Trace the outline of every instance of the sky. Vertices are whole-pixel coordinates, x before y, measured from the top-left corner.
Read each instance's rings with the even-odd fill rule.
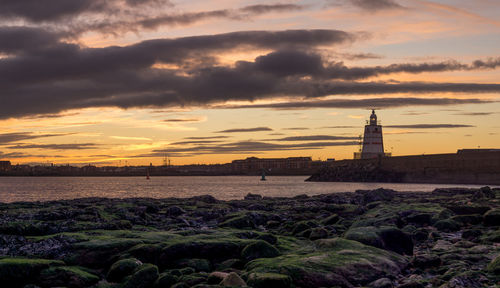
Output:
[[[395,156],[404,155],[451,153],[464,148],[500,148],[500,2],[496,0],[463,1],[459,0],[327,0],[291,1],[197,0],[184,1],[166,0],[0,0],[0,159],[22,164],[46,163],[80,165],[162,165],[167,156],[172,165],[225,163],[253,156],[262,158],[310,156],[313,160],[350,159],[359,148],[359,138],[371,109],[375,109],[384,131],[384,149]]]

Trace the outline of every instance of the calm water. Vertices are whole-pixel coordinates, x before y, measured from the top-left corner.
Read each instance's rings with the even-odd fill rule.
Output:
[[[125,198],[136,197],[166,198],[171,197],[182,198],[205,194],[211,195],[220,200],[241,199],[248,193],[256,193],[265,196],[293,196],[301,194],[314,195],[339,192],[352,192],[358,189],[373,189],[381,187],[394,189],[400,191],[431,191],[439,187],[482,187],[478,185],[460,185],[414,184],[360,183],[306,182],[306,176],[278,176],[268,177],[266,181],[261,181],[259,176],[234,176],[200,177],[193,176],[183,177],[170,176],[168,177],[151,177],[150,181],[142,177],[0,177],[0,202],[33,201],[42,201],[91,197]]]

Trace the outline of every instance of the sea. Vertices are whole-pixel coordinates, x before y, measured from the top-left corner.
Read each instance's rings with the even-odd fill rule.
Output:
[[[272,197],[292,197],[298,195],[305,194],[309,196],[323,194],[345,192],[353,192],[359,189],[374,189],[382,187],[402,191],[418,191],[429,192],[437,188],[455,187],[476,188],[485,185],[429,184],[374,183],[340,182],[305,182],[306,176],[269,176],[266,181],[260,181],[260,176],[164,176],[162,177],[152,177],[148,180],[144,177],[0,177],[0,202],[7,203],[25,201],[46,201],[94,197],[119,198],[187,198],[199,195],[211,195],[217,199],[224,200],[242,199],[249,193]]]

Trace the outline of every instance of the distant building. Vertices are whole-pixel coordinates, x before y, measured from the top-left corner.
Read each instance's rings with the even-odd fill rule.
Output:
[[[364,134],[362,142],[362,147],[360,152],[354,153],[354,159],[368,159],[382,157],[391,155],[384,152],[382,126],[378,120],[377,122],[377,117],[373,109],[369,121],[365,127]]]
[[[9,161],[0,161],[0,171],[4,172],[12,170],[11,169],[11,162]]]
[[[243,160],[234,160],[231,164],[233,172],[240,173],[254,173],[260,171],[263,169],[273,172],[272,171],[280,172],[285,171],[289,172],[294,171],[301,171],[310,170],[313,165],[312,157],[300,157],[278,158],[264,158],[250,157]]]

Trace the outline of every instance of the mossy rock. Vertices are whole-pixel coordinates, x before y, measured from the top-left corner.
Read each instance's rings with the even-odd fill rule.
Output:
[[[245,287],[247,286],[245,281],[236,273],[235,272],[231,272],[221,281],[219,285],[221,286],[230,287]]]
[[[155,283],[159,276],[158,267],[152,264],[144,264],[136,269],[136,270],[131,276],[127,277],[125,282],[121,288],[145,288],[152,287],[154,283]]]
[[[63,266],[64,262],[56,260],[38,259],[16,258],[4,258],[0,260],[0,275],[1,285],[5,287],[22,287],[26,284],[35,283],[39,274],[42,270],[46,269],[52,266]]]
[[[273,273],[251,273],[248,277],[248,285],[254,288],[266,288],[270,287],[277,288],[287,288],[292,287],[292,280],[290,276],[281,274]]]
[[[473,214],[469,215],[458,215],[451,217],[451,220],[453,220],[461,224],[462,226],[467,225],[474,225],[479,224],[483,221],[483,217],[481,215],[477,214]]]
[[[127,259],[123,259],[116,262],[111,266],[107,274],[107,280],[111,282],[119,282],[122,280],[127,276],[132,274],[138,267],[142,265],[142,262],[135,258],[129,258]]]
[[[63,286],[71,288],[76,288],[87,287],[95,284],[99,281],[99,277],[91,273],[87,269],[76,266],[60,266],[58,267],[52,267],[45,269],[40,272],[39,278],[39,282],[41,286],[46,287]]]
[[[172,286],[178,282],[179,277],[171,274],[172,273],[166,272],[160,274],[154,285],[155,288],[171,287]]]
[[[395,227],[386,226],[388,227],[358,227],[349,229],[344,236],[346,239],[353,240],[375,247],[392,251],[400,254],[413,255],[413,241],[410,236],[399,229]]]
[[[452,232],[460,230],[460,224],[457,222],[451,219],[447,219],[445,220],[441,220],[435,223],[434,222],[434,227],[436,227],[439,231],[448,232]]]
[[[157,264],[158,262],[158,258],[161,253],[163,246],[160,244],[138,244],[140,245],[136,245],[125,252],[145,263]]]
[[[500,276],[500,256],[497,257],[489,263],[487,267],[487,271],[495,275]]]
[[[486,214],[485,212],[483,220],[485,226],[500,226],[500,209],[496,209],[489,211]]]
[[[201,272],[199,271],[207,272],[211,271],[211,266],[210,262],[206,259],[188,258],[186,259],[181,259],[177,261],[176,260],[175,266],[183,268],[185,267],[189,267],[193,268],[196,272]]]
[[[179,282],[185,283],[186,284],[190,287],[192,287],[198,284],[205,283],[207,280],[207,275],[203,275],[195,273],[188,275],[184,275],[179,278]]]
[[[178,260],[188,258],[202,258],[217,262],[233,258],[239,258],[242,248],[238,242],[230,240],[200,240],[195,240],[172,244],[167,246],[163,249],[159,258],[159,264],[163,267],[171,267]]]
[[[354,241],[338,238],[324,239],[315,241],[315,249],[308,253],[299,253],[287,254],[273,258],[264,258],[253,260],[247,264],[246,269],[249,273],[276,273],[290,276],[294,285],[298,287],[332,287],[337,286],[344,287],[361,286],[383,277],[393,277],[399,274],[408,263],[405,257],[390,251],[383,250]]]
[[[88,267],[99,268],[108,267],[117,260],[117,255],[122,252],[138,244],[144,243],[142,240],[136,239],[129,239],[114,238],[110,239],[98,239],[72,244],[75,251],[74,253],[65,258],[66,262],[73,265],[80,265]]]
[[[318,227],[319,228],[315,228],[311,229],[309,236],[309,239],[312,240],[316,240],[320,239],[327,238],[329,233],[328,232],[326,229]]]
[[[314,228],[318,226],[317,224],[311,221],[301,221],[294,224],[292,232],[293,235],[297,235],[311,228]],[[305,236],[308,237],[308,236],[309,235]]]
[[[329,216],[321,221],[321,224],[326,225],[332,225],[337,223],[340,219],[341,218],[337,215],[339,214],[333,214]]]
[[[455,214],[459,215],[463,215],[478,214],[482,215],[486,212],[492,208],[488,206],[463,205],[450,205],[446,207],[455,213]]]
[[[243,216],[239,216],[232,218],[231,218],[219,224],[220,227],[227,227],[241,229],[248,229],[255,228],[255,223],[254,223],[252,218],[247,215],[241,215]]]
[[[273,246],[267,242],[265,241],[259,240],[249,244],[242,250],[241,254],[242,258],[248,261],[259,258],[271,258],[279,256],[281,253]]]

